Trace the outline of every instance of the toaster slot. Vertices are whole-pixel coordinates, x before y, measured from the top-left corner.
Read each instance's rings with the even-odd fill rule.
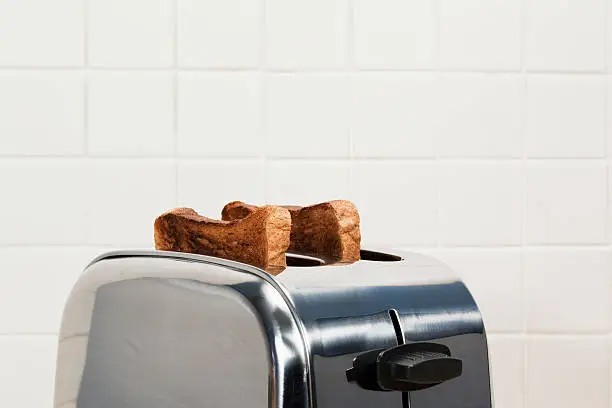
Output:
[[[321,266],[325,264],[323,260],[314,257],[298,254],[286,253],[286,262],[288,267],[310,267]]]
[[[379,252],[370,250],[366,250],[362,249],[360,252],[360,256],[361,260],[369,261],[384,262],[395,262],[400,261],[403,259],[399,256],[387,253]]]
[[[302,254],[290,253],[286,253],[286,258],[287,266],[292,267],[306,267],[321,266],[327,264],[333,264],[335,260],[331,259],[326,260]],[[362,249],[360,251],[360,260],[364,261],[379,262],[397,262],[403,259],[399,256],[387,253]]]

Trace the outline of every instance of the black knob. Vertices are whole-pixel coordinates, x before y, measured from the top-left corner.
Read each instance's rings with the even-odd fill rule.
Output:
[[[450,350],[444,345],[432,343],[410,343],[387,349],[374,350],[358,355],[353,361],[353,367],[347,371],[347,381],[355,382],[365,389],[385,391],[412,391],[427,388],[457,377],[462,374],[462,361],[450,356]]]
[[[377,368],[377,381],[380,387],[386,390],[409,391],[427,388],[457,377],[462,374],[462,361],[450,356],[450,351],[446,346],[433,343],[415,343],[402,345],[383,351],[378,355]]]

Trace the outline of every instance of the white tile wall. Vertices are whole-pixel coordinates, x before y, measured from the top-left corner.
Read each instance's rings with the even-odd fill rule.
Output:
[[[445,245],[495,245],[502,246],[521,244],[521,222],[523,197],[522,168],[517,164],[497,164],[479,163],[477,164],[446,164],[440,167],[440,187],[438,203],[439,238],[441,243]]]
[[[606,211],[606,168],[604,163],[569,163],[562,165],[545,163],[529,164],[526,169],[526,238],[528,243],[537,244],[600,244],[606,242],[606,217],[610,215]]]
[[[266,150],[268,155],[274,157],[349,157],[349,135],[348,112],[349,83],[345,75],[333,74],[276,74],[268,77],[265,108],[266,116]]]
[[[604,51],[605,38],[604,33],[606,0],[532,0],[526,1],[525,20],[525,66],[530,71],[603,72],[605,62]]]
[[[221,2],[213,0],[180,0],[178,4],[178,65],[185,67],[252,68],[257,67],[261,63],[262,41],[262,1],[244,0],[225,0]]]
[[[435,104],[436,108],[435,131],[436,149],[439,156],[460,158],[473,157],[493,158],[510,157],[521,157],[522,102],[524,83],[517,75],[494,75],[475,74],[473,75],[445,75],[438,80],[436,90],[438,94]]]
[[[267,0],[265,8],[265,19],[266,65],[273,68],[282,69],[307,69],[340,68],[346,65],[348,51],[349,0]]]
[[[2,225],[0,236],[0,245],[60,245],[84,243],[86,227],[86,202],[84,193],[87,185],[86,166],[83,160],[25,159],[0,160],[0,186],[2,186],[2,211],[0,211],[0,225]]]
[[[350,130],[353,147],[353,152],[356,157],[380,157],[384,158],[401,157],[435,157],[435,125],[437,118],[435,114],[438,90],[435,76],[430,74],[412,73],[386,73],[361,73],[353,76],[351,86],[350,102],[351,106],[350,117]]]
[[[533,75],[528,77],[526,85],[526,154],[530,157],[560,157],[564,158],[601,157],[605,156],[605,86],[603,78],[597,77],[574,77]]]
[[[353,40],[354,46],[353,50],[355,62],[360,68],[371,69],[411,69],[418,68],[423,69],[435,67],[436,55],[435,49],[436,37],[435,3],[430,1],[408,0],[354,0],[353,7],[354,36]]]
[[[0,298],[0,333],[7,333],[46,334],[55,335],[60,325],[64,304],[71,288],[76,281],[81,271],[102,249],[93,247],[74,247],[62,246],[48,247],[37,246],[33,247],[5,247],[0,249],[0,287],[9,288]],[[42,303],[40,299],[48,299]]]
[[[364,245],[385,245],[430,246],[436,244],[437,230],[437,215],[436,206],[438,187],[436,167],[431,164],[396,162],[383,162],[361,161],[353,164],[351,179],[351,197],[359,210],[361,219],[362,238]],[[385,197],[384,201],[378,198]]]
[[[182,156],[258,156],[262,150],[261,120],[261,81],[256,73],[206,73],[184,72],[179,74],[177,91],[178,153]]]
[[[222,209],[225,204],[238,199],[245,202],[260,205],[265,204],[265,176],[264,165],[258,161],[219,161],[207,162],[196,160],[185,160],[178,163],[178,206],[192,207],[201,214],[206,214],[211,218],[220,218]],[[202,183],[203,177],[206,178],[206,188],[192,188]]]
[[[0,3],[0,39],[0,66],[7,67],[78,67],[84,64],[85,21],[84,14],[85,5],[83,0],[57,0],[52,2],[45,0],[25,0],[21,1],[3,0]]]
[[[2,381],[2,401],[5,406],[38,407],[52,407],[54,387],[54,378],[57,341],[57,335],[6,335],[0,337],[0,359],[3,363],[0,368],[0,381]]]
[[[174,78],[170,72],[107,72],[99,71],[89,74],[87,97],[88,139],[89,152],[93,155],[110,156],[171,156],[174,152]]]
[[[495,408],[515,408],[524,406],[523,401],[525,378],[525,346],[522,338],[516,335],[508,336],[492,335],[488,337],[488,343],[490,354],[491,376],[495,402]],[[543,407],[549,406],[546,402]]]
[[[57,331],[65,297],[84,264],[99,252],[118,247],[152,247],[152,219],[162,211],[178,205],[190,206],[211,217],[219,217],[222,206],[234,198],[255,203],[310,203],[337,198],[351,198],[360,209],[364,245],[379,244],[410,248],[437,256],[458,271],[481,307],[488,333],[496,408],[610,408],[612,326],[611,283],[612,169],[611,0],[229,0],[224,2],[208,0],[0,0],[0,384],[0,407],[51,407]]]
[[[92,66],[101,67],[168,67],[173,64],[174,48],[174,42],[173,37],[175,28],[173,0],[87,0],[87,13],[88,61]]]
[[[521,2],[514,0],[440,0],[438,4],[439,20],[439,37],[440,67],[447,69],[476,70],[494,70],[519,71],[521,64]]]
[[[344,162],[306,161],[295,162],[285,161],[269,161],[266,166],[266,176],[265,197],[267,201],[273,204],[290,204],[294,199],[306,203],[315,203],[327,200],[339,199],[349,196],[350,188],[349,184],[350,176],[350,169],[348,163]]]
[[[163,159],[157,160],[145,159],[139,160],[102,159],[89,162],[84,170],[87,177],[85,185],[86,207],[87,244],[145,247],[151,247],[153,243],[153,226],[151,220],[176,203],[176,169],[173,162]]]
[[[525,290],[526,326],[528,331],[543,333],[607,333],[610,329],[610,312],[611,306],[608,294],[612,286],[610,252],[605,248],[600,249],[528,249],[525,254]],[[551,283],[554,283],[554,290],[550,290]]]
[[[543,336],[533,336],[526,341],[526,363],[525,372],[526,376],[525,403],[525,408],[539,408],[545,406],[564,408],[571,408],[579,406],[600,407],[607,407],[609,403],[609,352],[607,339],[600,336],[596,337],[577,337],[563,336],[559,337]]]
[[[62,72],[46,72],[34,73],[33,72],[0,72],[0,109],[2,116],[0,123],[0,155],[75,155],[82,154],[84,149],[84,80],[81,74],[69,74]]]

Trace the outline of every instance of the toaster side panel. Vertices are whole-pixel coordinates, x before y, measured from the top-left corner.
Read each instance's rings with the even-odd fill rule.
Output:
[[[237,406],[311,408],[309,362],[300,324],[282,287],[263,271],[243,264],[210,257],[154,251],[132,251],[110,253],[92,262],[74,287],[64,310],[59,339],[54,399],[56,408],[106,408],[110,407],[139,408],[233,407]]]
[[[78,408],[122,407],[127,408],[155,408],[212,406],[221,408],[241,406],[246,399],[253,408],[264,408],[268,406],[268,374],[270,365],[266,342],[257,317],[244,299],[233,290],[181,279],[135,279],[105,285],[99,289],[94,309],[88,347],[86,363],[78,399]]]

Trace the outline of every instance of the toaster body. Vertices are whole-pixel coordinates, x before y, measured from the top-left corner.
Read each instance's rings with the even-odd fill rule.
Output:
[[[484,326],[478,308],[466,287],[446,266],[428,257],[410,253],[362,251],[362,260],[348,266],[323,266],[314,258],[288,255],[288,269],[274,278],[255,267],[218,258],[161,251],[127,251],[104,254],[91,263],[73,289],[66,305],[60,331],[55,390],[55,408],[189,408],[194,407],[314,408],[340,407],[363,408],[491,408],[488,353]]]

